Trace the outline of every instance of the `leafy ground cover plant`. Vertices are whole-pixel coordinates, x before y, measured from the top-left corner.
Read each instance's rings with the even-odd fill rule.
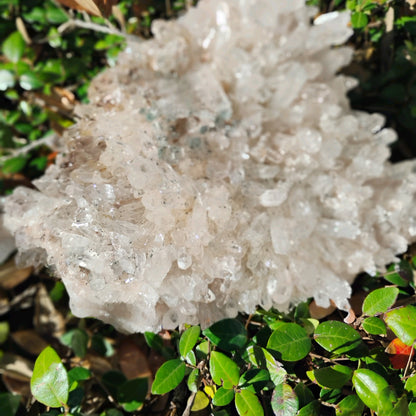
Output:
[[[199,326],[191,326],[180,332],[155,334],[146,332],[141,338],[140,351],[152,351],[158,358],[158,364],[150,371],[139,374],[125,374],[117,367],[102,371],[90,368],[91,352],[112,356],[124,348],[120,342],[110,342],[96,333],[91,336],[91,327],[82,329],[82,324],[63,334],[56,348],[61,351],[62,360],[51,346],[46,347],[37,358],[31,378],[31,392],[40,403],[53,409],[43,415],[67,414],[78,415],[85,414],[92,391],[100,391],[106,401],[101,414],[115,416],[131,413],[148,414],[165,399],[178,414],[255,415],[401,415],[416,414],[416,371],[414,367],[414,347],[416,340],[416,312],[413,275],[416,261],[415,257],[401,262],[401,266],[374,277],[363,276],[364,284],[371,288],[365,294],[361,312],[358,306],[346,316],[338,311],[326,317],[317,320],[314,302],[302,303],[288,313],[259,310],[253,315],[219,321],[202,331]],[[9,406],[6,415],[15,415],[20,404],[12,393],[2,393]],[[128,361],[127,367],[138,365],[133,361]],[[149,360],[142,355],[136,355],[136,359]],[[158,414],[170,414],[166,408]],[[363,298],[362,290],[355,298]],[[400,282],[393,285],[390,280]]]

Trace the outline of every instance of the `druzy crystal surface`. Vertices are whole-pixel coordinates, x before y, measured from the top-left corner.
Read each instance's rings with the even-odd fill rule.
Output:
[[[305,6],[303,0],[201,0],[198,6],[176,21],[153,23],[154,39],[129,43],[117,65],[95,78],[90,89],[90,104],[78,107],[79,123],[64,135],[64,151],[35,185],[37,190],[19,188],[7,199],[5,225],[15,234],[21,264],[50,265],[67,286],[73,313],[79,316],[95,316],[125,332],[173,328],[182,323],[207,325],[221,318],[235,316],[238,311],[252,312],[257,305],[281,308],[313,296],[319,305],[328,306],[331,300],[344,309],[350,294],[350,283],[359,271],[372,272],[390,262],[416,238],[414,162],[390,164],[388,145],[395,140],[395,132],[383,128],[383,116],[351,111],[345,94],[355,84],[351,78],[335,75],[338,69],[349,62],[352,51],[339,46],[351,35],[346,14],[329,14],[310,22],[316,11]]]

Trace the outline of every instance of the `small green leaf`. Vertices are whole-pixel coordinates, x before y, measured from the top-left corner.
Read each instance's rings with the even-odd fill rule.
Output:
[[[398,338],[407,345],[412,345],[416,339],[416,306],[409,305],[404,307],[392,310],[386,314],[385,320],[387,324]]]
[[[2,169],[3,173],[7,174],[16,173],[20,172],[25,166],[27,161],[27,157],[23,156],[18,156],[9,159],[4,162]]]
[[[264,412],[262,407],[256,395],[248,390],[242,390],[236,393],[235,398],[235,403],[237,411],[240,416],[263,416]]]
[[[188,352],[185,358],[185,361],[194,366],[196,366],[196,358],[195,354],[193,350],[192,350]]]
[[[81,358],[85,357],[87,350],[88,343],[89,339],[88,334],[83,330],[78,328],[71,330],[66,333],[62,335],[60,339],[61,343],[69,347],[74,351],[75,355]]]
[[[279,362],[265,349],[259,347],[255,345],[250,345],[247,349],[248,359],[251,363],[257,367],[268,371],[270,375],[271,380],[276,386],[284,382],[285,382],[287,373],[280,362]]]
[[[6,393],[2,392],[1,394],[0,392],[0,415],[3,416],[14,416],[16,413],[18,409],[21,397],[20,395],[15,395],[11,393]]]
[[[69,384],[67,371],[63,365],[60,358],[54,349],[49,346],[42,351],[36,360],[31,381],[31,391],[34,397],[40,402],[50,407],[60,407],[67,403],[69,392]]]
[[[269,384],[270,380],[269,372],[263,369],[250,369],[243,374],[240,378],[238,386],[243,389],[248,388],[254,392],[259,392],[263,389]]]
[[[205,393],[201,391],[197,391],[196,395],[195,395],[193,403],[191,409],[192,412],[197,412],[204,409],[210,404],[210,400],[209,399]]]
[[[210,372],[213,380],[217,385],[222,386],[227,389],[233,388],[233,387],[238,385],[239,379],[239,367],[235,362],[225,355],[217,351],[212,351],[209,365],[210,367]]]
[[[354,29],[361,29],[365,27],[368,23],[368,18],[366,14],[362,12],[356,12],[351,15],[351,23]]]
[[[9,88],[11,88],[15,85],[15,81],[13,73],[7,70],[0,70],[0,91],[5,91]]]
[[[313,337],[317,343],[326,350],[335,354],[343,354],[356,348],[362,343],[360,334],[350,326],[342,322],[336,321],[325,321],[318,326]]]
[[[297,416],[321,416],[320,407],[321,409],[320,403],[318,400],[314,400],[306,405],[307,406],[302,407],[297,414]]]
[[[3,43],[2,48],[3,53],[9,61],[16,63],[20,60],[24,52],[25,46],[25,42],[20,32],[16,31],[9,35]]]
[[[163,346],[163,339],[157,334],[150,332],[145,332],[144,334],[145,340],[148,346],[158,352],[162,350]]]
[[[142,407],[148,390],[148,378],[135,378],[127,381],[118,388],[117,395],[117,400],[123,407],[126,411],[131,412],[136,410]]]
[[[245,328],[240,321],[233,319],[225,319],[215,323],[211,326],[203,331],[203,334],[215,345],[224,350],[228,352],[232,352],[237,350],[243,347],[247,340],[247,332]]]
[[[411,375],[406,381],[405,386],[405,390],[413,394],[414,397],[416,397],[416,374]]]
[[[319,368],[313,371],[316,382],[321,386],[329,388],[334,389],[342,388],[351,378],[353,370],[347,366],[339,365],[332,365],[334,366]]]
[[[213,398],[212,403],[216,406],[225,406],[227,405],[234,399],[235,393],[233,389],[225,389],[224,387],[220,387],[216,392]]]
[[[199,377],[200,373],[199,369],[196,368],[192,370],[188,377],[187,383],[188,389],[192,392],[196,393],[198,391],[199,385]]]
[[[395,287],[383,287],[385,288],[380,288],[373,291],[366,297],[363,303],[362,309],[364,314],[369,315],[373,315],[386,312],[396,301],[397,297],[399,293],[399,289]]]
[[[289,361],[297,361],[303,359],[309,352],[311,348],[311,341],[306,332],[300,325],[293,323],[285,323],[273,332],[268,341],[267,348],[277,351],[281,354],[282,360]]]
[[[399,398],[399,399],[394,405],[393,409],[389,414],[388,412],[388,416],[401,416],[408,415],[408,404],[407,397],[404,395]]]
[[[362,416],[364,409],[364,404],[357,395],[353,394],[347,396],[338,403],[336,410],[336,416]]]
[[[91,377],[91,372],[87,368],[81,367],[75,367],[68,371],[68,375],[69,385],[72,390],[72,388],[73,383],[80,381],[86,380]]]
[[[197,342],[200,334],[200,327],[198,326],[193,326],[189,328],[182,334],[182,335],[179,342],[179,351],[182,357],[185,358],[188,353],[193,349]]]
[[[160,367],[155,376],[155,379],[152,386],[152,394],[164,394],[172,390],[178,386],[183,379],[185,375],[185,371],[186,367],[185,363],[179,359],[174,359],[166,362]]]
[[[271,405],[275,415],[278,416],[293,416],[297,414],[299,407],[299,402],[297,397],[295,393],[291,387],[287,384],[283,384],[276,386],[272,396]]]
[[[363,328],[368,334],[377,335],[386,335],[387,331],[386,326],[383,320],[377,317],[369,317],[365,319],[364,319],[362,323]]]
[[[368,369],[356,369],[352,379],[355,390],[358,396],[366,406],[367,406],[372,410],[378,413],[385,413],[391,411],[393,408],[393,404],[397,399],[397,397],[390,387],[385,379],[380,375]]]

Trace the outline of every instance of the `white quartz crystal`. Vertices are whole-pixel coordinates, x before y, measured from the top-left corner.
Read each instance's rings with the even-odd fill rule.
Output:
[[[370,273],[392,261],[416,238],[414,161],[391,165],[388,146],[395,138],[394,132],[383,128],[383,116],[352,111],[345,94],[355,81],[334,73],[350,61],[352,50],[338,46],[351,35],[348,14],[332,14],[310,23],[316,11],[305,6],[303,0],[201,0],[198,6],[176,21],[153,23],[154,40],[129,42],[117,65],[95,78],[90,89],[90,104],[78,108],[79,122],[64,137],[65,150],[35,185],[37,190],[18,188],[6,203],[5,225],[15,234],[20,264],[49,265],[64,282],[69,292],[72,312],[79,316],[94,316],[126,332],[173,328],[182,323],[207,325],[221,318],[235,316],[238,311],[253,312],[257,305],[285,309],[291,304],[312,296],[323,307],[333,300],[340,308],[347,307],[351,281],[362,270]]]

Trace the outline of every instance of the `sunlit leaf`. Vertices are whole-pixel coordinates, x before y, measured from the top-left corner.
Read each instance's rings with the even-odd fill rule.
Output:
[[[224,387],[220,387],[216,392],[214,396],[212,401],[215,406],[225,406],[229,404],[234,398],[235,393],[233,389],[225,389]]]
[[[386,335],[387,331],[386,326],[383,320],[377,317],[372,317],[372,316],[364,319],[362,323],[363,329],[368,333],[374,335]]]
[[[362,12],[356,12],[351,15],[351,23],[354,29],[361,29],[365,27],[368,23],[368,18],[366,14]]]
[[[412,345],[416,339],[416,307],[411,305],[389,311],[386,315],[385,321],[390,328],[401,341],[408,345]]]
[[[36,360],[31,381],[31,392],[36,399],[47,406],[54,407],[60,407],[67,403],[69,391],[69,384],[67,372],[55,350],[52,347],[48,347],[43,350]]]
[[[263,416],[264,412],[262,407],[256,395],[248,390],[242,390],[236,393],[235,398],[235,403],[237,411],[240,416]]]
[[[247,388],[254,392],[259,392],[263,389],[269,384],[270,380],[269,372],[263,369],[250,369],[241,376],[238,384],[240,389]]]
[[[164,394],[176,388],[183,379],[185,375],[185,371],[186,367],[185,363],[179,359],[174,359],[166,362],[160,367],[155,376],[155,379],[152,386],[152,394]]]
[[[200,327],[198,326],[193,326],[189,328],[188,328],[181,336],[179,343],[179,351],[182,357],[186,357],[186,356],[193,348],[197,342],[200,334]]]
[[[303,359],[309,352],[311,348],[311,341],[305,330],[300,325],[293,323],[285,323],[273,332],[268,341],[267,348],[277,351],[281,354],[282,360],[289,361],[297,361]]]
[[[198,390],[198,384],[200,372],[199,369],[196,368],[192,370],[188,377],[187,382],[188,389],[192,392],[196,393]]]
[[[332,353],[339,354],[343,354],[356,348],[362,343],[360,334],[350,326],[342,322],[336,321],[327,321],[320,324],[315,331],[314,338],[317,343],[326,350]]]
[[[191,410],[193,412],[197,412],[204,409],[210,404],[210,400],[209,399],[205,393],[201,391],[197,391],[197,392],[194,399]]]
[[[378,413],[385,413],[391,411],[393,408],[393,403],[397,400],[397,396],[388,384],[388,382],[380,375],[369,369],[356,369],[352,379],[355,390],[358,396],[366,406],[367,406],[372,410]]]
[[[383,313],[387,311],[395,302],[399,293],[399,289],[395,287],[383,287],[385,288],[380,288],[373,291],[366,297],[363,303],[362,309],[364,314],[369,315],[373,315],[379,313]]]
[[[15,85],[15,81],[13,73],[7,70],[0,70],[0,91],[5,91],[9,88],[11,88]]]
[[[210,367],[210,372],[213,380],[217,385],[222,386],[227,389],[233,388],[233,386],[237,386],[239,381],[239,367],[235,362],[225,355],[217,351],[213,351],[211,354],[211,357],[209,365]]]

